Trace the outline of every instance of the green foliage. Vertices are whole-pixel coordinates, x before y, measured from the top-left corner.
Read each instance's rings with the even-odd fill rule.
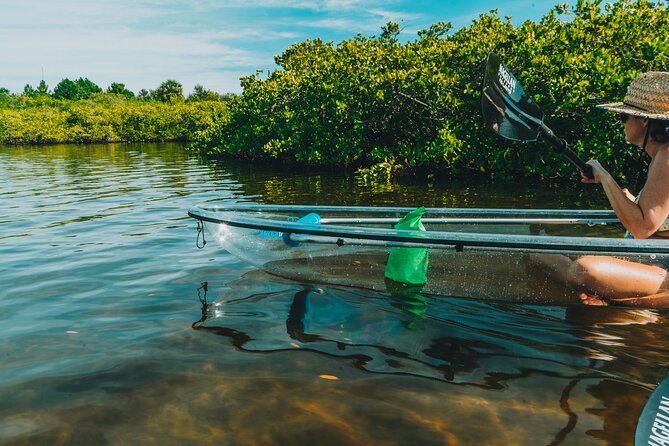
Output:
[[[36,90],[30,84],[26,84],[24,87],[23,91],[23,95],[27,97],[34,97],[36,93]]]
[[[4,106],[11,103],[13,99],[10,90],[9,90],[5,88],[0,88],[0,108]]]
[[[180,102],[184,101],[183,89],[181,84],[174,80],[166,80],[155,90],[151,91],[151,98],[158,101],[167,103]]]
[[[192,102],[195,101],[214,101],[221,100],[221,96],[217,93],[211,90],[205,89],[202,85],[198,84],[194,86],[193,92],[189,95],[187,100]]]
[[[212,102],[178,103],[170,104],[154,101],[143,102],[116,94],[98,94],[89,99],[73,100],[54,99],[48,96],[36,96],[32,98],[24,96],[9,97],[5,100],[0,100],[0,143],[9,144],[44,144],[68,142],[158,141],[191,140],[195,133],[205,131],[212,123],[212,117],[223,118],[228,107],[220,101]]]
[[[499,178],[575,176],[575,169],[543,143],[523,144],[502,140],[485,127],[480,116],[480,94],[486,57],[490,51],[497,52],[546,112],[548,124],[584,158],[598,158],[616,174],[635,181],[643,161],[636,150],[623,142],[623,133],[612,114],[595,110],[596,103],[622,99],[629,81],[642,71],[669,69],[669,15],[663,2],[655,3],[644,0],[621,0],[605,6],[601,0],[579,0],[573,7],[558,4],[538,22],[526,22],[517,27],[493,11],[478,18],[469,26],[452,33],[450,24],[440,22],[418,33],[418,39],[403,44],[398,41],[399,27],[390,22],[378,37],[359,36],[334,44],[315,39],[293,45],[275,59],[279,68],[271,72],[258,72],[242,79],[244,94],[229,101],[229,113],[221,114],[212,126],[197,134],[195,146],[205,153],[367,168],[369,176],[385,172],[437,172],[459,174],[472,173]]]
[[[75,100],[91,98],[94,94],[101,93],[102,89],[97,85],[88,79],[86,78],[80,78],[74,81],[65,78],[54,88],[53,97],[57,99]]]
[[[135,96],[133,92],[127,89],[123,83],[119,83],[113,82],[107,89],[107,93],[116,94],[122,95],[123,96],[129,99],[134,97]]]
[[[36,94],[41,95],[48,95],[50,94],[48,86],[44,80],[41,80],[36,90]]]
[[[76,80],[64,79],[58,83],[51,96],[45,82],[41,81],[37,90],[27,83],[22,95],[14,95],[4,88],[0,88],[0,144],[47,144],[69,142],[113,142],[164,141],[191,141],[195,134],[205,134],[214,124],[214,118],[218,121],[224,120],[228,113],[228,95],[224,100],[217,94],[201,87],[197,91],[197,100],[184,102],[181,84],[172,80],[165,81],[156,91],[139,90],[137,97],[121,83],[112,83],[103,94],[101,88],[86,78],[80,78]]]
[[[71,79],[65,78],[58,83],[54,89],[54,97],[58,99],[64,99],[71,100],[78,99],[78,90],[75,83]]]

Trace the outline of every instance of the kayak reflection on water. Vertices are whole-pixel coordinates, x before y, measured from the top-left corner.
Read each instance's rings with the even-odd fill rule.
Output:
[[[193,327],[229,338],[234,347],[247,353],[304,354],[345,359],[353,369],[374,375],[396,375],[430,382],[474,388],[484,391],[509,392],[508,398],[516,398],[509,389],[521,385],[525,399],[535,411],[543,407],[560,412],[566,423],[555,431],[555,439],[563,439],[575,430],[582,418],[599,417],[602,421],[601,429],[587,432],[596,438],[628,438],[643,405],[644,392],[639,392],[639,361],[630,361],[629,357],[640,357],[647,353],[648,346],[663,342],[665,319],[655,311],[609,307],[596,310],[584,306],[548,307],[484,302],[418,293],[390,293],[332,287],[316,287],[283,280],[259,271],[251,271],[238,281],[226,285],[213,301],[200,299],[202,317]],[[535,394],[533,382],[538,379],[549,383],[559,379],[563,387],[554,400],[548,400],[542,392]],[[297,377],[309,372],[300,356],[277,356],[277,361],[290,361]],[[335,374],[345,381],[348,371],[340,370]],[[583,407],[584,392],[593,400]],[[607,409],[588,413],[601,406]],[[444,402],[453,411],[457,407]],[[658,327],[639,330],[641,326]],[[645,377],[650,384],[655,377]]]

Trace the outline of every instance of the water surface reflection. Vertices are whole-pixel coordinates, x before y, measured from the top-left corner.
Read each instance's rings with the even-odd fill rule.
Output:
[[[394,399],[393,395],[403,378],[429,386],[443,398],[421,415],[429,425],[440,425],[452,435],[451,441],[467,444],[527,444],[529,438],[544,439],[536,444],[588,444],[590,440],[606,440],[608,444],[629,444],[646,395],[644,380],[660,380],[663,374],[650,364],[640,365],[633,359],[647,354],[649,339],[657,343],[660,357],[664,355],[662,344],[666,344],[666,318],[656,311],[606,308],[596,312],[587,307],[545,307],[476,302],[440,296],[426,296],[419,305],[413,295],[408,302],[401,302],[396,295],[331,287],[298,286],[253,270],[217,294],[214,301],[205,302],[200,319],[194,327],[228,338],[230,344],[240,351],[259,354],[293,354],[299,357],[306,351],[330,359],[342,360],[367,375],[377,376],[374,385]],[[350,369],[319,367],[308,377],[311,381],[319,374],[350,380]],[[402,403],[407,413],[427,409],[411,399]],[[253,284],[264,283],[261,292],[253,292]],[[495,437],[492,432],[499,429],[505,432],[503,438]],[[455,425],[457,420],[465,420],[459,430]],[[286,324],[276,321],[282,313]],[[351,404],[346,393],[344,405]]]
[[[335,287],[322,287],[286,281],[255,270],[211,244],[199,251],[195,246],[196,225],[185,212],[196,203],[221,199],[261,202],[358,205],[598,208],[606,199],[583,189],[573,191],[447,183],[372,185],[344,173],[223,162],[214,164],[189,156],[179,144],[111,145],[0,148],[1,193],[0,248],[3,264],[0,287],[0,444],[250,444],[630,444],[636,419],[651,388],[668,372],[666,312],[506,304],[416,293],[404,295]],[[207,301],[198,301],[197,289],[208,281]]]

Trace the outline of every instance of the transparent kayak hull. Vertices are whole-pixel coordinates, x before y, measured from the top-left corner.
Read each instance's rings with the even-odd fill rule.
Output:
[[[400,292],[415,290],[425,293],[538,304],[570,304],[580,301],[575,291],[549,274],[546,265],[555,259],[594,255],[612,256],[646,264],[662,265],[669,260],[669,241],[625,239],[619,223],[612,211],[480,209],[427,209],[422,218],[426,231],[395,230],[393,225],[412,208],[305,206],[277,206],[233,203],[192,207],[188,215],[203,222],[208,234],[233,255],[272,274],[300,281]],[[423,249],[428,253],[427,278],[425,285],[403,287],[386,279],[385,272],[391,249]]]

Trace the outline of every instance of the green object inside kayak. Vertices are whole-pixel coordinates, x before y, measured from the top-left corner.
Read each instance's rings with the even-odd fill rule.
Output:
[[[391,280],[400,284],[422,285],[427,282],[428,258],[429,248],[415,248],[393,247],[390,251],[384,274],[386,278]],[[425,231],[425,228],[420,219],[426,210],[422,207],[408,213],[395,225],[395,229],[400,230],[412,230]]]

